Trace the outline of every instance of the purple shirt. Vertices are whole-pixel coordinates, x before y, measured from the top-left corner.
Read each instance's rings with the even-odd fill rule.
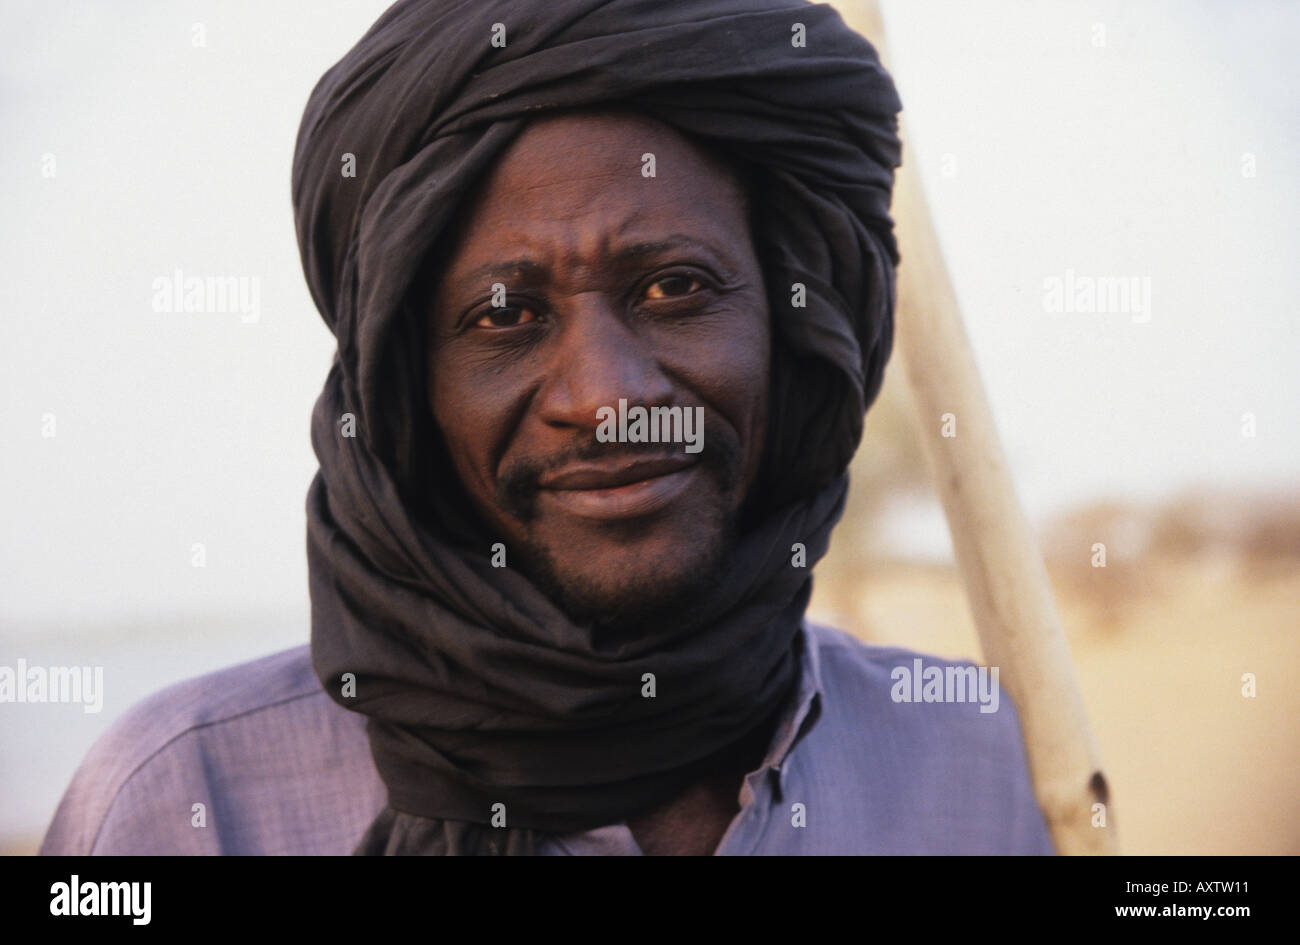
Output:
[[[307,645],[171,686],[133,706],[92,746],[64,796],[43,843],[41,854],[349,854],[385,803],[385,790],[372,762],[363,717],[331,701],[312,671]],[[869,646],[837,630],[806,623],[799,687],[776,731],[763,764],[741,783],[738,811],[716,850],[716,854],[1051,854],[1055,850],[1033,793],[1015,708],[1003,691],[994,712],[974,701],[901,701],[900,667],[970,667],[896,648]],[[629,828],[622,822],[544,840],[540,852],[550,855],[641,854]]]

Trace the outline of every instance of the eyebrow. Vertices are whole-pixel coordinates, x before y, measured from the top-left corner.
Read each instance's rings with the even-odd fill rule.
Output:
[[[639,241],[622,245],[612,255],[613,265],[623,265],[642,257],[689,249],[702,251],[716,258],[718,262],[730,269],[730,265],[723,253],[711,244],[685,234],[675,233],[661,239]],[[487,277],[508,274],[521,274],[528,278],[540,280],[551,276],[551,267],[530,257],[520,257],[512,260],[489,263],[465,273],[458,281],[472,283]]]

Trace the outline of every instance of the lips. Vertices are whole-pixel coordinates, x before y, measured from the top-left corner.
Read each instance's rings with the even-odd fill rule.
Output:
[[[618,487],[673,473],[695,464],[696,457],[688,455],[655,457],[630,457],[619,459],[574,463],[539,478],[539,486],[544,489],[573,490],[598,490]]]
[[[568,512],[587,518],[611,520],[644,516],[663,510],[692,483],[700,467],[697,456],[688,455],[641,457],[575,463],[539,477],[539,498],[553,502]]]

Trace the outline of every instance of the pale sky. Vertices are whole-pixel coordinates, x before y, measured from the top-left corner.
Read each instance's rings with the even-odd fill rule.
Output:
[[[7,3],[0,32],[0,173],[5,193],[0,324],[3,460],[0,464],[0,643],[61,627],[77,634],[101,625],[187,614],[287,614],[283,644],[306,639],[305,492],[316,465],[308,439],[309,416],[333,348],[303,282],[292,226],[288,181],[294,136],[309,89],[387,5],[382,2],[47,2]],[[1022,496],[1035,520],[1096,496],[1160,497],[1193,482],[1240,487],[1300,482],[1294,412],[1300,401],[1296,210],[1300,143],[1294,50],[1300,38],[1300,5],[1284,3],[910,2],[885,4],[895,75],[952,271]],[[258,278],[260,316],[154,312],[151,284],[175,272]],[[1044,280],[1076,276],[1150,279],[1150,321],[1124,314],[1045,312]],[[1257,437],[1241,436],[1241,415],[1256,414]],[[207,568],[190,567],[193,544],[205,545]],[[193,46],[193,23],[204,23],[206,47]],[[54,414],[56,436],[42,437],[45,414]],[[57,173],[41,175],[50,154]]]

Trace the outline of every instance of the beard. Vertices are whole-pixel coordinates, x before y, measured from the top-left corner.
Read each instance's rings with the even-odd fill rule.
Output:
[[[635,637],[645,631],[669,623],[691,629],[700,623],[705,603],[719,591],[739,535],[739,515],[719,512],[714,522],[702,523],[689,551],[675,558],[675,573],[646,569],[624,581],[610,582],[591,575],[562,568],[549,548],[528,540],[520,550],[520,570],[576,624],[589,626],[598,636]]]
[[[707,516],[691,520],[689,539],[672,555],[671,568],[637,567],[634,572],[617,576],[593,574],[578,567],[563,565],[550,546],[530,537],[516,547],[519,570],[576,624],[589,626],[596,634],[627,638],[666,623],[692,628],[706,609],[703,605],[718,591],[740,536],[744,481],[742,452],[738,438],[726,427],[705,440],[699,461],[715,489],[717,498]],[[497,506],[526,526],[537,517],[538,479],[545,471],[578,459],[592,459],[609,455],[609,445],[594,441],[544,463],[524,459],[505,471],[498,482]],[[632,522],[616,525],[621,546],[634,548],[639,532],[647,532],[653,524]],[[619,444],[620,455],[662,455],[660,444]]]

